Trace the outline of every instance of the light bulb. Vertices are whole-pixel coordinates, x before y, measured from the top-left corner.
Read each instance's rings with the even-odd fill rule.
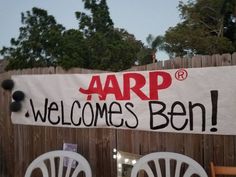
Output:
[[[129,159],[126,158],[124,161],[125,161],[125,163],[129,162]]]
[[[132,160],[132,161],[133,166],[136,162],[136,160]]]
[[[120,155],[118,152],[117,157],[118,160],[121,159],[121,153]]]
[[[113,159],[116,159],[118,157],[115,155],[113,155]]]
[[[116,153],[117,152],[116,148],[113,148],[113,152]]]

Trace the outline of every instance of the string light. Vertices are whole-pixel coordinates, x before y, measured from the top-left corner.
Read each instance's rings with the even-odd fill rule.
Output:
[[[137,160],[133,154],[129,153],[124,153],[121,151],[119,151],[115,148],[114,147],[112,151],[113,153],[113,159],[115,159],[117,163],[117,173],[118,177],[121,177],[123,172],[126,168],[130,168],[130,170],[133,166],[137,161]],[[127,166],[123,165],[125,164],[129,166]]]
[[[132,161],[133,166],[136,162],[136,160],[132,160]]]
[[[121,155],[119,152],[117,155],[117,159],[120,160],[122,156]]]

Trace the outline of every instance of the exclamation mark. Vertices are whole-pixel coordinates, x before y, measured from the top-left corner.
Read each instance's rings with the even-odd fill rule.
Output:
[[[217,124],[217,116],[218,100],[218,91],[216,90],[212,90],[211,93],[212,109],[212,126],[216,126]],[[212,132],[216,132],[217,130],[218,129],[214,127],[209,130]]]

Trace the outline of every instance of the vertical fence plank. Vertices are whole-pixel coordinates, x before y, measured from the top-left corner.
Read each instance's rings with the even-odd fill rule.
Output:
[[[163,69],[173,69],[173,59],[169,60],[165,60],[164,63]]]
[[[150,152],[156,152],[163,151],[167,150],[165,148],[165,144],[162,142],[165,142],[166,137],[166,133],[158,132],[151,132],[150,135]]]
[[[219,135],[215,135],[214,137],[213,135],[213,155],[215,164],[224,165],[224,152],[223,154],[224,150],[224,136]]]
[[[218,54],[214,54],[216,55],[212,55],[212,59],[215,65],[213,66],[222,66],[222,57]]]
[[[191,157],[201,164],[203,164],[204,159],[203,142],[203,135],[193,134],[186,134],[184,137],[185,148],[184,149],[184,154],[186,154],[186,155]],[[189,149],[188,147],[189,145]]]
[[[140,147],[140,153],[141,155],[148,154],[150,151],[150,140],[151,142],[150,137],[150,132],[145,131],[141,131],[140,134],[140,140],[139,144],[135,143],[138,141],[134,142],[136,145],[136,146],[139,145]]]
[[[194,68],[203,66],[202,65],[202,57],[200,56],[196,56],[192,57],[192,67]]]
[[[179,153],[183,154],[184,152],[184,138],[183,134],[173,133],[165,133],[166,137],[164,143],[165,141],[165,151],[167,151]]]
[[[236,163],[235,154],[236,156],[235,151],[235,147],[236,149],[235,144],[236,146],[235,141],[235,136],[231,136],[233,135],[229,136],[224,136],[224,160],[223,164],[228,166],[232,166],[231,165]]]
[[[221,55],[222,61],[222,66],[230,66],[232,61],[231,60],[231,54],[223,54]]]
[[[155,69],[160,70],[163,68],[164,62],[162,61],[157,61],[157,68]]]
[[[118,129],[117,132],[117,149],[125,152],[132,152],[132,145],[133,141],[132,137],[134,136],[132,130],[126,130]]]
[[[235,51],[232,55],[232,62],[231,63],[232,65],[236,65],[236,53]]]
[[[203,155],[203,160],[202,165],[203,165],[205,169],[208,173],[209,175],[210,169],[210,162],[215,162],[214,159],[214,149],[213,136],[215,135],[203,135],[203,144],[202,149],[203,147],[203,152],[202,157]]]
[[[15,138],[13,132],[13,128],[11,125],[10,112],[9,107],[11,100],[11,94],[9,91],[5,90],[4,91],[2,87],[0,89],[0,144],[0,152],[2,153],[0,156],[1,163],[0,164],[0,174],[6,176],[14,176],[14,170],[12,170],[12,168],[14,169],[15,168],[14,159],[14,144]],[[0,79],[0,83],[6,79],[10,79],[11,73],[12,72],[8,72],[6,73],[2,73]]]
[[[182,64],[183,66],[181,67],[185,68],[189,68],[189,65],[190,59],[186,57],[182,58]]]
[[[214,66],[212,61],[212,57],[208,55],[203,55],[205,56],[201,56],[202,63],[202,67],[209,67]]]
[[[173,68],[178,69],[179,68],[183,68],[183,63],[182,58],[178,57],[177,56],[174,60],[173,58]]]

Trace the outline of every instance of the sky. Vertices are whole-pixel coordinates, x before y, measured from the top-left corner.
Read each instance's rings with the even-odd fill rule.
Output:
[[[177,8],[179,0],[107,0],[108,8],[109,6],[110,15],[114,23],[114,27],[122,28],[126,29],[129,33],[134,34],[137,40],[141,40],[146,45],[146,39],[149,34],[151,34],[155,36],[160,35],[164,35],[166,30],[170,27],[174,26],[180,21],[179,12]],[[21,12],[25,12],[32,9],[32,7],[38,7],[47,10],[49,14],[54,16],[58,23],[62,24],[67,29],[72,29],[70,28],[78,29],[78,22],[75,17],[75,11],[81,11],[86,12],[83,5],[82,0],[0,0],[0,49],[4,46],[10,47],[10,40],[12,37],[17,38],[19,34],[19,27],[21,27]],[[160,60],[164,60],[169,58],[167,54],[163,52],[158,52],[156,57]]]

